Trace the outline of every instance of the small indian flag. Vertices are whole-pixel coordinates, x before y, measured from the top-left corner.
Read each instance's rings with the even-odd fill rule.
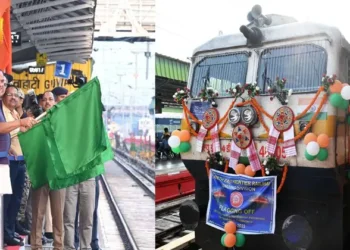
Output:
[[[310,108],[307,112],[305,116],[300,119],[300,120],[305,121],[310,121],[314,114],[317,110],[321,102],[322,98],[318,98],[315,102]],[[299,98],[298,103],[297,111],[296,115],[298,115],[304,111],[309,105],[313,100],[313,98]],[[317,120],[327,120],[328,108],[328,104],[325,104],[322,108],[317,118]]]

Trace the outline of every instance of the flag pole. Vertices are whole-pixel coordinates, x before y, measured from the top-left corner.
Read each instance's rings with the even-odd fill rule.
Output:
[[[47,115],[47,113],[45,112],[43,113],[36,118],[35,119],[36,121],[40,121],[41,119]]]
[[[48,114],[45,112],[43,113],[34,119],[38,122],[42,121],[40,120],[42,119]],[[17,136],[19,132],[14,133],[12,136],[11,134],[11,139]],[[0,249],[1,250],[1,247]]]

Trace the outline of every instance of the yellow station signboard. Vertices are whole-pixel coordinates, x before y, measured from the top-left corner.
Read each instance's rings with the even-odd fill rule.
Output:
[[[59,86],[64,87],[70,91],[77,89],[68,83],[68,80],[60,78],[54,76],[55,70],[55,64],[49,64],[45,66],[45,74],[30,74],[28,69],[25,69],[18,71],[14,69],[13,72],[13,84],[17,87],[22,89],[26,94],[29,89],[34,89],[36,94],[40,94],[48,90],[52,90],[54,88]],[[86,76],[89,82],[91,75],[92,71],[91,64],[91,60],[89,60],[84,64],[74,63],[72,69],[72,76],[76,72],[81,73]]]

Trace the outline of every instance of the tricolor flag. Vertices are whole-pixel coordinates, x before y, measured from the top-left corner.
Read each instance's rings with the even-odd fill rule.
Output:
[[[312,101],[314,99],[311,97],[300,97],[298,101],[297,111],[295,115],[298,115],[304,111]],[[299,120],[306,121],[310,121],[313,116],[317,110],[321,102],[322,98],[320,97],[318,97],[318,98],[315,102],[310,108],[304,117],[303,117]],[[325,104],[322,108],[317,118],[317,120],[327,120],[327,118],[328,104]]]

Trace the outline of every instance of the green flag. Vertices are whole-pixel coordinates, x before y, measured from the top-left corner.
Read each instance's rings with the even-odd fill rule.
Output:
[[[104,172],[104,163],[114,157],[102,120],[102,108],[100,86],[97,77],[83,87],[75,92],[53,107],[42,121],[32,129],[25,133],[19,134],[19,138],[28,169],[28,173],[34,189],[49,183],[51,189],[58,189],[67,187],[97,176]]]
[[[103,134],[104,132],[107,148],[100,156],[95,158],[93,161],[72,173],[72,174],[68,175],[65,177],[58,177],[49,181],[49,185],[51,189],[56,190],[54,189],[59,189],[71,186],[77,184],[81,182],[100,175],[105,172],[104,163],[114,158],[114,154],[112,149],[105,129],[104,128]]]
[[[49,110],[47,116],[50,126],[45,127],[48,137],[57,145],[57,149],[62,161],[63,165],[55,164],[55,168],[58,173],[70,174],[91,162],[103,152],[107,149],[105,138],[103,132],[102,108],[100,84],[97,78],[95,78]]]
[[[41,122],[26,133],[22,133],[18,134],[24,158],[25,157],[28,175],[34,189],[38,188],[47,184],[49,179],[52,179],[56,177],[55,172],[53,166],[53,162],[50,155],[50,149],[48,143],[46,139],[45,130],[43,124],[48,121],[45,117]]]

